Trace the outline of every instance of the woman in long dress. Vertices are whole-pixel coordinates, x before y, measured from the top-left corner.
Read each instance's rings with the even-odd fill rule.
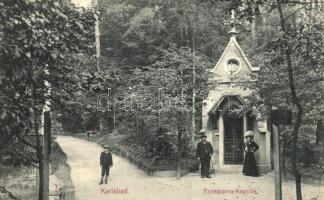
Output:
[[[247,176],[252,176],[256,177],[260,175],[259,174],[256,164],[255,155],[254,157],[254,152],[258,150],[259,148],[259,147],[253,140],[253,132],[248,130],[245,136],[246,140],[245,145],[245,153],[244,164],[242,173]]]

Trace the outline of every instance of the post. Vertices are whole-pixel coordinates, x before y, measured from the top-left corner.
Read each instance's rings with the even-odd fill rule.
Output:
[[[45,104],[43,107],[42,118],[42,124],[43,144],[43,173],[43,180],[42,178],[43,184],[43,193],[42,200],[48,200],[49,198],[49,159],[51,140],[51,132],[50,111],[50,106],[51,104],[49,99],[51,92],[51,85],[46,79],[44,83],[48,90],[46,92],[44,96],[46,97]],[[44,71],[46,75],[50,74],[48,69],[45,69]]]
[[[282,199],[281,180],[281,175],[280,152],[279,133],[279,129],[277,125],[276,124],[272,124],[273,134],[274,153],[274,164],[275,182],[274,180],[275,188],[275,200],[280,200]]]
[[[248,126],[247,121],[247,116],[245,112],[243,115],[243,132],[244,134],[247,130],[248,128],[247,124]]]
[[[44,167],[44,182],[43,180],[44,187],[43,200],[48,200],[49,190],[49,161],[50,147],[51,143],[50,141],[51,133],[50,135],[51,130],[50,117],[50,111],[46,111],[45,113],[44,111],[44,132],[43,141],[44,139],[43,148],[43,155],[44,161],[43,159]]]
[[[274,161],[275,181],[275,200],[280,200],[282,199],[281,180],[281,164],[280,153],[279,132],[279,125],[288,125],[292,123],[292,112],[289,110],[282,109],[278,109],[274,107],[271,111],[270,116],[272,125],[273,133],[274,154]]]

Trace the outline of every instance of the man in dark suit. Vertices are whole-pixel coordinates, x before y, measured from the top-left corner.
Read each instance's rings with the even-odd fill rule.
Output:
[[[101,173],[101,179],[99,184],[103,184],[103,180],[105,184],[107,184],[107,180],[109,175],[110,167],[114,166],[113,165],[113,162],[111,152],[110,154],[109,148],[106,144],[104,147],[104,151],[101,153],[100,158]]]
[[[213,148],[210,142],[206,141],[207,136],[205,135],[205,131],[203,130],[200,131],[201,135],[201,140],[197,145],[196,155],[197,155],[199,161],[200,159],[201,167],[201,178],[207,177],[205,178],[211,178],[209,175],[210,163],[211,157],[213,153]]]

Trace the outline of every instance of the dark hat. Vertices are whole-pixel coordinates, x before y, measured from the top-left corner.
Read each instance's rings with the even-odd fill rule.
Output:
[[[104,149],[110,149],[108,145],[104,145]]]
[[[204,134],[202,134],[201,133],[200,138],[206,138],[208,137]]]

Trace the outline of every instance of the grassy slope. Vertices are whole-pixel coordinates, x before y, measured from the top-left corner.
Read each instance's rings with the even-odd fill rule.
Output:
[[[67,162],[67,157],[66,155],[58,144],[53,139],[52,148],[52,152],[50,158],[51,167],[52,171],[52,174],[57,177],[57,179],[61,182],[60,189],[63,193],[66,199],[71,199],[69,200],[75,199],[74,186],[71,177],[71,169]]]
[[[19,199],[28,200],[35,200],[37,195],[36,192],[36,176],[37,170],[35,169],[24,167],[9,167],[1,166],[0,164],[0,186],[3,186],[9,191],[16,197]],[[8,195],[6,194],[1,194],[0,192],[0,200],[5,200],[9,199]]]
[[[63,187],[66,188],[74,188],[74,186],[73,184],[70,176],[71,170],[70,166],[67,163],[67,157],[66,155],[58,144],[54,141],[52,144],[52,150],[50,158],[51,168],[52,166],[52,172],[57,178],[63,182]]]
[[[37,196],[36,191],[36,179],[38,171],[36,169],[25,167],[6,167],[0,165],[0,186],[3,186],[15,196],[19,199],[24,200],[35,200]],[[73,184],[70,177],[70,172],[71,170],[67,163],[67,158],[65,154],[55,141],[52,144],[51,160],[52,172],[57,178],[63,182],[64,189],[74,188]],[[0,200],[5,200],[9,199],[8,194],[0,194]]]

